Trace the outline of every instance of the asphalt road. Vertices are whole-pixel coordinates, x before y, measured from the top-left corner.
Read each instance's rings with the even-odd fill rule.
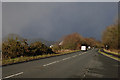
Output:
[[[103,55],[102,55],[97,52],[97,49],[93,49],[85,52],[77,52],[65,55],[54,57],[43,59],[32,61],[24,63],[17,64],[6,66],[5,65],[2,69],[2,73],[3,79],[12,78],[118,78],[118,61],[116,61]]]

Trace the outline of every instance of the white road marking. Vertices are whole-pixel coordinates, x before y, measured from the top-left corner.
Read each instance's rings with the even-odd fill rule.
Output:
[[[48,65],[43,65],[44,67]]]
[[[71,57],[76,57],[78,55],[75,55]]]
[[[52,62],[44,65],[42,66],[47,66],[52,64],[57,63],[61,61],[63,61],[69,59],[73,57],[77,57],[78,55],[73,55],[75,56],[65,58],[61,60]],[[79,55],[81,55],[87,53],[85,52],[80,54]]]
[[[66,60],[71,58],[72,57],[68,57],[61,60]]]
[[[83,53],[81,54],[83,54],[87,53],[85,52]]]
[[[42,66],[46,66],[56,63],[61,61],[56,61],[49,63]]]
[[[84,73],[84,78],[86,76]]]
[[[68,59],[72,58],[70,57],[66,58]]]
[[[3,78],[4,79],[10,78],[18,75],[23,74],[23,72],[19,72],[21,73],[14,74]]]
[[[64,60],[66,59],[61,59]]]

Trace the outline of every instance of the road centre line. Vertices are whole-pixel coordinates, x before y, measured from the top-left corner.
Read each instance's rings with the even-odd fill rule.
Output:
[[[61,60],[67,60],[65,58]]]
[[[85,52],[81,53],[83,54],[87,53]]]
[[[46,65],[50,65],[56,63],[56,61],[55,61],[53,62],[52,62]]]
[[[61,60],[66,60],[71,58],[72,57],[68,57]]]
[[[56,61],[49,63],[42,66],[47,66],[58,62],[60,61]]]
[[[76,57],[78,55],[75,55],[71,57]]]
[[[10,78],[18,75],[23,74],[23,72],[20,72],[15,74],[2,78],[5,79]]]
[[[65,58],[61,60],[52,62],[44,65],[42,66],[47,66],[52,64],[57,63],[61,61],[63,61],[69,59],[73,57],[77,57],[78,55],[73,55],[75,56]],[[79,55],[81,55],[87,53],[85,52],[80,54]]]

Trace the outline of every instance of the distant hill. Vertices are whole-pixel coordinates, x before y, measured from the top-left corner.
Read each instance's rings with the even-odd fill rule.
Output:
[[[27,39],[28,44],[29,44],[33,43],[37,41],[41,41],[43,43],[47,46],[49,47],[51,45],[55,43],[55,41],[49,41],[39,38],[34,38],[32,39]]]

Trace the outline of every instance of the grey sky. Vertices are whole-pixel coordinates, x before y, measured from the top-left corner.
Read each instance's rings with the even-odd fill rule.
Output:
[[[105,28],[105,27],[114,23],[115,19],[117,16],[118,11],[118,7],[117,3],[111,2],[106,2],[101,3],[97,2],[90,2],[82,3],[84,2],[70,3],[54,3],[45,3],[41,2],[37,3],[24,3],[26,2],[20,3],[3,3],[2,9],[3,17],[3,30],[2,28],[3,33],[3,37],[8,34],[11,33],[16,33],[24,37],[29,38],[42,38],[48,40],[57,40],[61,38],[63,36],[71,33],[76,32],[80,33],[82,36],[87,37],[95,37],[95,38],[100,40],[102,32]]]

